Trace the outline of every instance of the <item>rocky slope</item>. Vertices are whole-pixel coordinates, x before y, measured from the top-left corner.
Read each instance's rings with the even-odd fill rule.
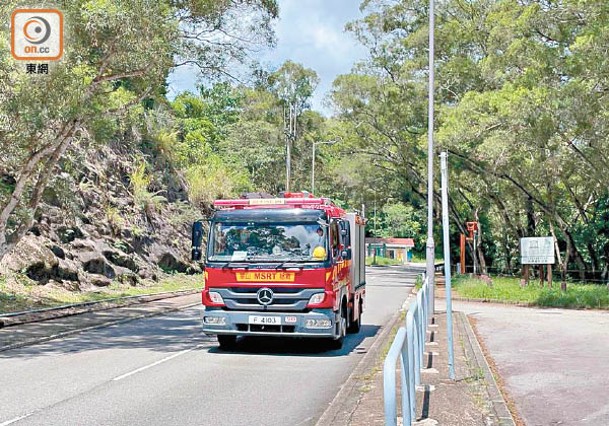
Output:
[[[22,273],[40,284],[52,283],[71,290],[90,290],[108,285],[114,280],[135,285],[142,279],[157,279],[165,272],[194,273],[199,267],[190,262],[190,225],[197,215],[188,202],[185,187],[182,180],[161,157],[149,155],[117,143],[95,149],[75,150],[62,165],[61,170],[45,192],[43,205],[39,208],[34,226],[13,252],[6,256],[0,267]]]

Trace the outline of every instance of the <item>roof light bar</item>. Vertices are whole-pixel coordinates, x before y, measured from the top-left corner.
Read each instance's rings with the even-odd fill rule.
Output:
[[[250,199],[218,200],[214,201],[214,207],[223,208],[240,208],[262,206],[274,206],[278,207],[283,206],[289,206],[293,207],[298,206],[327,206],[332,204],[329,198],[254,198]]]

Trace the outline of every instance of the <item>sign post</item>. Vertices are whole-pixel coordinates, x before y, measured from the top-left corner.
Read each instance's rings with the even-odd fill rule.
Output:
[[[552,265],[555,264],[554,241],[553,237],[528,237],[520,239],[521,261],[523,268],[523,285],[528,285],[530,265],[539,265],[540,285],[543,286],[544,280],[543,265],[547,265],[548,271],[547,278],[549,287],[552,287]]]
[[[473,274],[477,275],[478,271],[477,264],[477,251],[476,236],[478,232],[479,228],[478,222],[466,222],[466,228],[468,232],[468,237],[466,238],[462,237],[461,243],[462,251],[462,255],[463,265],[465,265],[465,256],[464,258],[465,250],[465,241],[473,241],[472,260],[473,258]],[[463,266],[464,270],[465,272],[465,266]]]
[[[447,325],[448,349],[448,357],[449,379],[455,380],[454,358],[453,337],[452,307],[451,284],[451,270],[450,247],[450,235],[448,201],[448,181],[447,158],[448,154],[445,152],[440,153],[441,163],[441,177],[442,209],[443,238],[444,258],[445,282],[446,305]]]

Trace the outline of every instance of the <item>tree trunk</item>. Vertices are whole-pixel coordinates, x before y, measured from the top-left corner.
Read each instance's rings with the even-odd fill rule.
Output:
[[[566,291],[566,268],[565,266],[568,261],[568,255],[566,255],[566,262],[564,263],[561,255],[553,223],[550,220],[550,228],[551,234],[554,240],[554,246],[556,255],[558,262],[559,268],[561,272],[561,290]],[[552,269],[552,265],[548,265],[548,268]]]
[[[536,236],[536,231],[535,214],[533,200],[531,196],[527,197],[525,205],[526,209],[527,229],[528,237],[532,237]]]
[[[75,120],[65,126],[53,142],[30,157],[21,170],[11,197],[0,215],[0,263],[8,252],[12,250],[19,241],[32,226],[35,213],[49,178],[55,167],[72,140],[72,136],[79,123]],[[14,231],[8,236],[7,229],[9,220],[16,207],[23,201],[22,197],[28,184],[32,181],[38,165],[43,162],[42,158],[49,154],[52,154],[44,163],[34,182],[34,186],[27,206],[31,211],[31,215]]]
[[[563,230],[563,232],[567,238],[570,243],[571,252],[575,261],[578,266],[579,275],[582,282],[584,282],[586,277],[585,278],[586,267],[585,263],[580,253],[577,248],[573,237],[569,231]]]
[[[594,245],[590,242],[586,244],[589,255],[592,262],[592,272],[594,275],[599,268],[599,260]]]

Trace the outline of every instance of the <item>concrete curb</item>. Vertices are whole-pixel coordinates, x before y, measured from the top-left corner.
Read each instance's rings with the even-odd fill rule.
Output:
[[[16,314],[10,313],[4,314],[0,314],[0,329],[2,328],[24,324],[78,315],[97,311],[101,311],[147,303],[159,300],[183,296],[197,293],[202,290],[194,289],[196,290],[181,290],[170,292],[157,293],[134,296],[130,296],[120,299],[112,299],[80,303],[72,305],[66,305],[61,307],[19,312]]]
[[[402,308],[394,314],[390,320],[386,323],[366,354],[358,363],[337,394],[317,422],[315,426],[346,426],[350,424],[351,418],[359,403],[362,394],[361,388],[364,384],[364,376],[369,373],[375,366],[379,360],[380,355],[384,347],[388,342],[392,331],[398,326],[401,321],[401,317],[410,300],[410,293],[408,298],[405,302]]]
[[[497,304],[510,305],[524,307],[533,307],[544,308],[532,302],[524,302],[504,300],[499,299],[481,298],[483,299],[475,298],[467,298],[453,295],[451,298],[454,301],[474,302],[481,303],[493,303]]]
[[[464,343],[467,359],[471,362],[474,369],[483,373],[488,404],[491,412],[489,416],[494,420],[495,424],[502,426],[515,426],[515,422],[500,391],[493,375],[490,367],[484,355],[481,347],[471,325],[463,312],[455,312],[455,317],[459,327],[466,332],[462,334],[468,339]]]
[[[108,327],[132,321],[156,316],[200,305],[200,302],[185,305],[162,309],[158,311],[134,315],[129,317],[94,325],[87,327],[75,329],[38,338],[28,340],[10,345],[0,346],[0,352],[16,349],[37,344],[87,331]]]

